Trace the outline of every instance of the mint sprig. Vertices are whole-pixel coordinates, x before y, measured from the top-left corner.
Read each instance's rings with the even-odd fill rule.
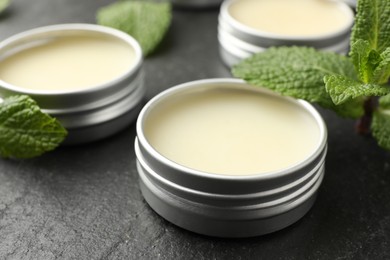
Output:
[[[357,118],[363,115],[362,100],[356,100],[346,103],[341,107],[336,106],[327,92],[324,86],[324,77],[328,75],[340,75],[357,80],[357,75],[352,64],[349,59],[341,55],[329,52],[319,52],[312,48],[304,47],[284,47],[274,48],[258,53],[243,61],[232,69],[233,75],[245,80],[253,85],[266,87],[282,94],[302,99],[319,104],[324,107],[332,109],[342,116],[346,117]]]
[[[57,120],[42,112],[34,100],[33,100],[27,96],[21,95],[23,96],[12,96],[5,99],[0,105],[0,156],[7,158],[30,158],[38,156],[57,147],[62,142],[68,133]]]
[[[166,2],[130,1],[124,1],[111,4],[98,10],[97,15],[97,22],[98,24],[115,28],[125,32],[134,37],[140,44],[145,56],[147,56],[153,52],[161,41],[169,28],[171,21],[171,5]]]
[[[357,14],[351,36],[349,57],[327,52],[322,52],[306,47],[288,47],[270,48],[264,52],[256,54],[235,66],[232,70],[233,75],[241,78],[254,85],[269,88],[282,94],[302,99],[319,104],[324,107],[333,110],[340,115],[353,118],[360,117],[358,129],[365,133],[372,119],[371,129],[380,146],[390,150],[390,88],[388,84],[390,75],[390,0],[358,0],[357,7]],[[382,96],[379,101],[379,106],[371,99],[378,96]]]

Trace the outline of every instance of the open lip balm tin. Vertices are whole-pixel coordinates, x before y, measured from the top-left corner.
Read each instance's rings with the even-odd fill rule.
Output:
[[[69,132],[64,144],[78,144],[97,140],[113,134],[121,130],[136,118],[141,108],[145,90],[143,86],[142,59],[142,51],[137,41],[130,36],[118,30],[102,26],[90,24],[61,24],[37,28],[17,34],[5,40],[0,43],[0,62],[20,52],[49,44],[80,37],[89,37],[118,43],[123,48],[128,48],[132,59],[121,74],[96,84],[79,88],[41,89],[22,87],[8,82],[0,77],[0,94],[4,97],[19,94],[28,95],[36,101],[43,111],[58,119]],[[42,77],[50,77],[46,72],[42,71]],[[95,75],[103,72],[96,72]],[[24,77],[21,72],[20,77]],[[105,51],[109,53],[110,49]]]
[[[191,82],[174,87],[159,94],[145,105],[137,120],[137,137],[135,141],[135,148],[141,191],[148,204],[161,216],[180,227],[201,234],[220,237],[249,237],[265,234],[279,230],[295,222],[307,213],[313,204],[319,187],[324,176],[324,166],[327,147],[327,134],[326,127],[320,115],[310,104],[304,101],[281,96],[264,88],[256,88],[238,79],[210,79]],[[301,112],[313,127],[302,139],[308,138],[312,130],[316,136],[310,149],[296,161],[276,170],[253,172],[241,174],[229,166],[236,159],[224,160],[223,156],[230,145],[235,149],[234,145],[243,146],[246,153],[243,158],[251,156],[251,141],[247,142],[230,143],[232,139],[248,136],[245,127],[236,135],[225,136],[222,130],[216,137],[204,136],[201,127],[197,130],[197,125],[202,125],[202,120],[206,117],[206,132],[212,132],[212,122],[220,121],[218,116],[208,118],[208,115],[217,115],[210,105],[221,101],[220,95],[224,100],[225,96],[232,102],[240,96],[274,102]],[[211,172],[178,162],[171,152],[179,145],[184,149],[178,152],[179,156],[189,154],[190,160],[201,158],[213,164],[222,153],[222,168],[225,167],[226,172]],[[286,153],[289,146],[273,136],[264,136],[269,142],[274,143],[273,147],[264,147],[264,155],[276,148],[276,158],[271,159],[277,164],[290,155],[298,152],[305,141],[296,143],[296,147]],[[181,114],[189,122],[194,131],[188,129],[185,124],[174,125],[172,139],[160,134],[165,132],[163,124],[170,121],[169,112]],[[249,122],[241,121],[231,125],[222,125],[222,129],[238,129]],[[198,108],[197,97],[211,98]],[[186,132],[200,132],[200,136],[187,139]],[[229,121],[232,112],[238,107],[234,107],[220,120]],[[291,127],[282,129],[285,133],[294,132],[297,126],[292,123]],[[213,146],[218,138],[221,144],[228,146],[215,150]],[[199,117],[190,113],[204,109],[205,116]],[[194,146],[197,142],[201,143],[200,150],[194,152]],[[167,150],[161,149],[159,141],[165,143]],[[261,137],[263,130],[259,128],[257,137]],[[170,105],[182,102],[178,108]],[[240,120],[240,114],[231,117]],[[246,121],[256,121],[258,119],[250,118]],[[185,109],[178,109],[184,104]],[[152,136],[157,134],[157,140]],[[185,140],[190,141],[187,146]]]
[[[271,32],[252,27],[240,21],[233,16],[230,9],[235,5],[248,0],[227,0],[221,5],[219,18],[218,31],[218,39],[220,47],[220,54],[223,61],[226,65],[230,67],[236,64],[242,60],[256,53],[261,52],[272,46],[306,46],[313,47],[319,50],[337,52],[335,53],[345,54],[348,52],[350,31],[352,27],[354,19],[354,14],[351,8],[344,2],[330,1],[341,14],[345,15],[345,20],[341,23],[339,28],[334,28],[332,31],[323,33],[319,32],[305,35],[293,35]],[[278,24],[277,20],[268,22]],[[280,18],[271,18],[274,19],[282,19]]]

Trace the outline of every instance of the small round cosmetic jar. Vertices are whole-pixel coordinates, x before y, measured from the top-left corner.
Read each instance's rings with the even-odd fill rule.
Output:
[[[102,26],[90,24],[62,24],[37,28],[17,34],[5,40],[0,43],[0,95],[4,97],[15,95],[28,95],[36,101],[43,111],[57,118],[69,132],[64,144],[76,144],[94,141],[111,135],[119,131],[135,120],[140,110],[145,91],[143,84],[142,61],[142,51],[137,41],[130,36],[118,30]],[[18,62],[31,63],[32,67],[38,67],[48,59],[52,62],[53,51],[46,53],[46,49],[61,48],[57,46],[62,46],[64,53],[61,57],[65,60],[69,57],[71,61],[53,73],[43,70],[39,72],[39,77],[46,78],[51,77],[49,81],[59,82],[65,79],[85,76],[89,79],[94,80],[109,70],[110,75],[98,82],[75,87],[63,83],[60,87],[50,89],[46,88],[39,89],[40,83],[35,83],[36,87],[29,87],[30,81],[23,85],[12,83],[5,76],[1,76],[1,63],[17,55],[21,55]],[[88,52],[88,56],[78,59],[80,55],[80,49],[77,53],[68,46],[83,46]],[[15,66],[20,78],[26,77],[31,67],[22,72],[19,67]],[[83,66],[81,70],[69,72],[68,70],[73,64]],[[122,51],[111,60],[109,56],[116,51],[116,47]],[[32,62],[22,60],[36,54],[36,59]],[[116,71],[116,61],[121,61],[121,71]],[[106,56],[100,59],[96,58],[99,53]],[[96,68],[92,67],[95,63],[102,66]],[[61,79],[54,75],[66,75]],[[39,54],[30,53],[39,50]],[[69,42],[74,45],[65,45]],[[122,56],[122,52],[127,55]]]
[[[309,32],[302,33],[300,32],[294,33],[294,28],[291,28],[289,32],[276,32],[275,26],[268,26],[280,24],[280,20],[290,18],[283,18],[286,16],[279,15],[263,17],[252,17],[252,19],[264,19],[259,27],[271,27],[267,29],[256,28],[252,25],[245,24],[232,14],[233,9],[243,3],[256,0],[228,0],[223,2],[220,10],[218,30],[218,37],[220,48],[220,54],[223,61],[226,65],[230,67],[255,53],[263,51],[268,48],[274,46],[304,46],[313,47],[319,50],[337,52],[335,53],[346,54],[349,48],[349,38],[354,19],[354,14],[351,8],[346,4],[342,2],[330,1],[329,2],[343,21],[322,33],[320,27],[318,31],[311,28]],[[283,6],[275,6],[277,13],[281,13]],[[304,13],[310,15],[311,19],[317,18],[308,10]],[[246,11],[241,10],[235,9],[236,15]],[[258,0],[257,4],[262,1],[269,2],[272,0]],[[326,1],[317,1],[323,5]],[[302,9],[306,6],[301,3]],[[295,20],[301,20],[297,16]],[[276,5],[281,4],[275,1]],[[303,25],[295,27],[295,28],[302,27]],[[241,15],[241,19],[246,16]],[[294,24],[293,20],[290,24]]]
[[[319,113],[307,102],[279,95],[267,89],[251,86],[239,79],[208,79],[183,84],[169,89],[156,96],[145,105],[137,119],[137,137],[135,141],[135,148],[141,191],[147,203],[162,217],[182,228],[205,235],[221,237],[251,237],[273,232],[288,226],[303,217],[313,205],[320,185],[324,176],[324,167],[327,148],[327,132],[326,127]],[[258,121],[260,127],[251,130],[252,121]],[[241,170],[252,163],[256,164],[255,168]],[[273,168],[264,168],[270,161],[274,163]],[[258,105],[265,106],[265,111],[256,110]],[[257,143],[257,138],[265,142],[263,147]],[[301,137],[288,136],[294,132]],[[235,102],[243,97],[241,104]],[[304,146],[309,147],[304,151],[300,149]],[[292,156],[301,154],[291,161]],[[236,163],[244,162],[237,168]],[[231,152],[235,157],[228,158]],[[291,147],[289,141],[295,142]],[[212,169],[208,167],[220,167]]]

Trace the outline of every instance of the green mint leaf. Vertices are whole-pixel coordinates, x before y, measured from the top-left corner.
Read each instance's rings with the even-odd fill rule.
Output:
[[[333,102],[337,105],[344,103],[352,99],[355,99],[360,97],[377,96],[382,96],[387,95],[390,91],[390,87],[378,85],[376,84],[362,83],[340,75],[326,75],[324,79],[326,90],[329,94]]]
[[[0,156],[7,158],[29,158],[41,155],[45,152],[52,150],[56,147],[63,141],[67,133],[66,131],[57,120],[42,112],[35,102],[27,96],[12,96],[5,99],[0,105]]]
[[[377,141],[379,145],[383,148],[390,150],[390,110],[382,109],[378,109],[378,110],[374,112],[371,125],[371,129],[372,135]]]
[[[9,5],[10,4],[10,0],[0,0],[0,13],[4,11]]]
[[[357,13],[355,19],[355,24],[352,30],[351,41],[351,46],[360,39],[365,40],[369,43],[370,49],[376,50],[378,53],[382,53],[390,44],[390,0],[358,0],[357,7]]]
[[[366,83],[372,82],[372,76],[374,71],[379,64],[382,60],[382,59],[378,52],[372,49],[371,48],[368,41],[359,39],[354,43],[352,44],[351,49],[350,55],[356,71],[358,72],[359,79],[363,82]]]
[[[342,75],[354,79],[358,79],[351,60],[341,55],[329,52],[319,52],[312,48],[304,47],[276,47],[270,48],[263,52],[256,54],[233,67],[232,72],[234,76],[244,79],[252,85],[266,87],[282,94],[302,99],[320,104],[322,106],[333,110],[340,115],[347,117],[358,118],[363,114],[362,101],[358,100],[347,102],[340,107],[336,106],[325,89],[324,76],[335,74]]]
[[[146,56],[152,53],[163,38],[169,27],[171,22],[171,6],[169,3],[165,3],[134,1],[125,1],[121,2],[117,2],[102,8],[97,13],[97,20],[98,24],[115,28],[123,31],[134,37],[140,44],[144,54]]]
[[[381,60],[373,72],[372,79],[372,81],[377,83],[380,84],[385,84],[389,81],[390,73],[390,47],[388,47],[380,54]]]

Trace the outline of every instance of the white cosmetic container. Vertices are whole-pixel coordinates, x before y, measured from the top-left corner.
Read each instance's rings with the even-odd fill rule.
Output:
[[[211,79],[185,83],[162,92],[147,103],[139,115],[137,122],[137,135],[135,146],[141,191],[148,204],[160,215],[169,221],[185,229],[202,234],[221,237],[248,237],[261,235],[279,230],[295,222],[305,215],[313,204],[324,175],[327,133],[325,125],[320,115],[310,104],[304,101],[281,96],[264,88],[256,88],[238,79]],[[258,127],[258,122],[263,122],[263,127]],[[249,107],[243,107],[242,100]],[[284,138],[282,134],[295,139]]]
[[[97,140],[118,132],[135,119],[139,112],[145,91],[143,85],[142,60],[142,51],[137,41],[130,36],[120,31],[103,26],[88,24],[62,24],[38,28],[17,34],[5,40],[0,43],[0,96],[5,97],[12,95],[29,95],[36,101],[43,111],[57,118],[69,132],[65,144],[78,144]]]

